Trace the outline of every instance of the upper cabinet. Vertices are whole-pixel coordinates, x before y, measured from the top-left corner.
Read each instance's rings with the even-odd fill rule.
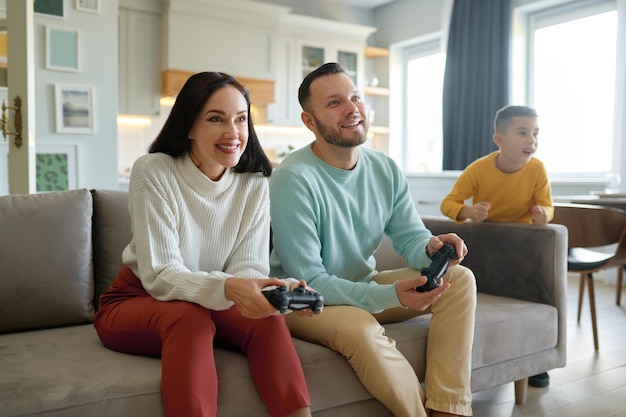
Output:
[[[278,23],[282,15],[288,13],[289,8],[271,5],[254,1],[240,0],[219,1],[215,0],[194,1],[190,0],[170,0],[165,3],[165,35],[163,44],[164,62],[164,70],[177,70],[197,72],[204,71],[222,71],[237,77],[273,80],[275,66],[273,44]]]
[[[354,46],[349,46],[344,50],[330,47],[330,42],[321,45],[318,43],[314,46],[311,44],[316,44],[316,42],[307,43],[306,41],[302,42],[299,50],[302,61],[301,73],[299,78],[302,79],[308,74],[324,63],[329,62],[338,62],[346,71],[355,84],[359,84],[360,68],[359,62],[360,60],[360,55],[359,51],[351,50]]]
[[[303,126],[300,117],[301,109],[297,99],[299,85],[306,75],[321,65],[328,62],[339,62],[356,85],[362,89],[365,85],[364,50],[368,36],[376,30],[372,27],[297,15],[287,14],[281,20],[275,45],[277,66],[276,71],[276,102],[269,107],[269,120],[272,124]]]
[[[160,112],[161,64],[162,16],[158,8],[127,7],[124,3],[132,3],[128,1],[120,2],[119,13],[119,113],[124,114],[151,116],[157,116]],[[135,2],[139,5],[143,2]]]
[[[120,0],[120,109],[122,113],[153,115],[160,110],[158,96],[175,96],[189,75],[201,71],[220,71],[228,73],[253,85],[273,90],[273,94],[251,96],[262,109],[262,122],[284,125],[301,125],[297,91],[302,79],[310,72],[325,62],[339,62],[360,89],[365,86],[364,50],[368,36],[376,30],[372,27],[309,17],[290,13],[291,8],[248,0],[230,0],[226,2],[219,0],[169,0],[155,3],[163,8],[157,12],[145,9],[145,4],[151,4],[150,0]],[[135,3],[144,4],[143,8],[134,7]]]

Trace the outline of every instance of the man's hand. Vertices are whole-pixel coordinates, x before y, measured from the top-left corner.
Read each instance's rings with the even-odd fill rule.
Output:
[[[444,243],[447,243],[454,247],[458,258],[457,260],[450,260],[449,266],[452,266],[460,264],[469,251],[463,240],[459,236],[454,233],[449,233],[431,237],[429,241],[427,248],[427,252],[430,254],[431,253],[437,252],[442,249]]]
[[[440,286],[430,291],[422,292],[415,291],[416,287],[417,287],[425,284],[427,280],[425,276],[415,276],[417,277],[398,281],[397,281],[395,285],[398,298],[402,305],[405,307],[420,311],[424,311],[450,287],[450,283],[439,283]]]
[[[533,223],[539,225],[544,225],[548,223],[548,213],[544,206],[538,205],[536,205],[531,208],[533,219]]]
[[[314,289],[306,285],[306,281],[302,280],[300,280],[300,281],[296,283],[296,282],[291,283],[289,290],[292,291],[296,289],[298,286],[303,287],[308,291],[312,291],[318,293]],[[311,317],[315,315],[312,309],[308,308],[307,309],[294,311],[294,313],[301,317]],[[320,312],[320,314],[323,310],[323,306]]]

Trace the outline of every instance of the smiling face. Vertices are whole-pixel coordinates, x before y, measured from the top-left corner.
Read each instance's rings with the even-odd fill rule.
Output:
[[[366,141],[366,134],[368,129],[365,106],[360,93],[352,81],[345,73],[335,73],[321,76],[313,81],[310,86],[310,96],[307,102],[307,108],[302,114],[302,119],[305,125],[315,134],[316,138],[324,140],[327,144],[345,148],[352,148],[362,144]]]
[[[192,159],[204,174],[213,180],[219,179],[227,168],[234,167],[238,162],[247,145],[248,137],[248,118],[247,103],[241,92],[232,86],[226,85],[213,93],[206,102],[203,108],[194,122],[188,136],[191,142],[190,151]]]
[[[538,143],[538,135],[539,131],[537,118],[531,117],[520,116],[518,117],[512,117],[505,128],[500,132],[496,131],[494,135],[494,141],[500,150],[500,154],[497,159],[496,164],[503,172],[515,172],[522,168],[531,158],[537,149]]]

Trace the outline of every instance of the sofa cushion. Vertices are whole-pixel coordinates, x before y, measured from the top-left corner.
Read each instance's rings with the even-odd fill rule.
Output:
[[[84,323],[90,321],[93,314],[92,243],[91,235],[92,199],[88,190],[73,190],[68,191],[23,195],[0,196],[0,229],[3,235],[0,244],[0,332],[6,332]]]
[[[509,362],[517,358],[530,357],[537,353],[554,349],[558,342],[557,309],[548,305],[486,294],[477,293],[476,321],[472,355],[472,391],[480,391],[485,385],[484,381],[475,379],[476,370],[496,364]],[[424,381],[426,362],[426,347],[431,314],[404,321],[385,325],[387,335],[395,340],[398,348],[412,365],[421,381]],[[534,337],[527,337],[530,333]]]
[[[92,190],[94,202],[94,222],[93,226],[94,252],[94,271],[95,293],[94,306],[98,307],[99,296],[107,289],[116,276],[122,264],[122,251],[132,238],[128,208],[128,193],[123,191],[105,190]]]
[[[0,416],[93,417],[120,416],[163,416],[163,406],[161,394],[161,361],[157,358],[120,353],[106,348],[100,342],[92,324],[0,335],[0,376]],[[310,388],[314,412],[321,416],[356,415],[363,416],[389,416],[389,412],[366,391],[345,359],[336,352],[316,344],[294,339],[294,343],[302,363],[307,383]],[[215,355],[219,379],[218,406],[221,417],[268,416],[267,411],[253,382],[247,360],[242,353],[216,348]],[[347,404],[354,404],[355,414],[332,411]],[[291,372],[278,367],[276,372]]]
[[[163,416],[160,384],[161,366],[160,359],[119,353],[103,347],[92,324],[82,325],[0,335],[0,369],[0,416],[39,416],[72,417],[85,416],[94,417],[117,416]]]
[[[479,294],[476,315],[475,340],[480,342],[474,343],[473,354],[473,368],[479,368],[497,363],[504,362],[554,348],[558,341],[558,330],[557,309],[552,306],[540,303],[535,303],[487,294]]]

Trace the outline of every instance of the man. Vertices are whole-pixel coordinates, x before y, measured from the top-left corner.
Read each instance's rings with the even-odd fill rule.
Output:
[[[328,63],[310,73],[301,84],[299,94],[303,123],[316,135],[313,143],[293,153],[283,161],[270,180],[271,219],[274,234],[271,260],[272,276],[301,278],[325,296],[324,314],[302,321],[293,314],[286,318],[293,335],[330,347],[346,357],[366,389],[398,417],[425,417],[430,409],[430,416],[471,415],[470,373],[476,298],[475,279],[470,270],[459,264],[468,251],[464,243],[456,234],[433,235],[425,227],[414,207],[406,179],[393,161],[385,154],[359,146],[366,141],[367,125],[365,106],[355,85],[338,64]],[[385,336],[383,324],[433,312],[428,340],[425,394],[412,367],[395,346],[395,341]],[[427,292],[415,291],[427,281],[418,270],[430,264],[429,254],[439,251],[446,242],[454,247],[459,258],[452,263],[439,287]],[[383,234],[388,234],[396,251],[405,258],[410,268],[394,271],[377,272],[373,255],[380,244]]]

